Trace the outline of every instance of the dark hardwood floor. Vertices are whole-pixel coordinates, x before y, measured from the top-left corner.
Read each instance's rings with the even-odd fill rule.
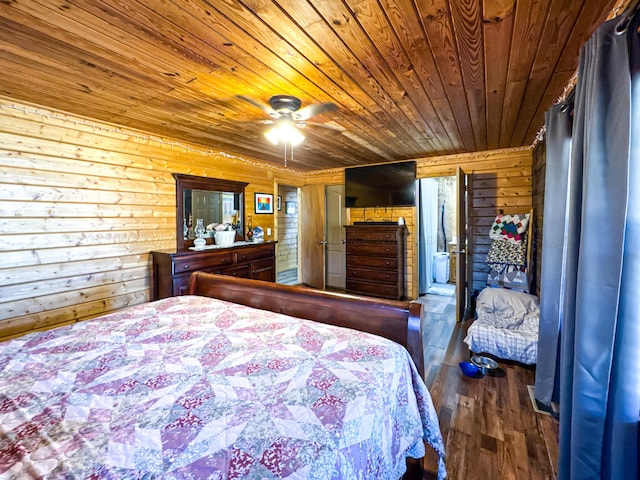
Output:
[[[558,422],[550,416],[534,411],[527,388],[534,383],[534,369],[501,361],[495,375],[473,378],[464,376],[458,364],[469,359],[469,351],[463,340],[470,322],[455,323],[455,297],[427,295],[418,300],[425,305],[425,317],[423,327],[423,337],[425,348],[425,378],[437,411],[445,443],[448,480],[493,480],[512,479],[523,480],[556,479]],[[424,464],[424,479],[437,479],[437,458],[429,449]]]

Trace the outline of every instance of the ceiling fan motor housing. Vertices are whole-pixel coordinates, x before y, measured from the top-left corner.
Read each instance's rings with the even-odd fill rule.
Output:
[[[290,112],[294,112],[301,108],[301,101],[297,98],[293,96],[287,95],[274,95],[269,100],[269,104],[275,112],[279,112],[286,111]]]

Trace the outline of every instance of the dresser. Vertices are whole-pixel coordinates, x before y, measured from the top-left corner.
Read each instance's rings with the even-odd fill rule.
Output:
[[[404,225],[371,223],[346,226],[346,291],[350,293],[380,297],[399,300],[405,298],[405,256],[407,229]]]
[[[198,271],[275,282],[275,242],[252,243],[225,248],[219,248],[201,251],[151,251],[153,266],[153,279],[151,291],[152,300],[187,294],[189,275],[194,271]]]

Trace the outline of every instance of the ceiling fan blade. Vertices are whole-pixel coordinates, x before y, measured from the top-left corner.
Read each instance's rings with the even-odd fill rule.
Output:
[[[301,109],[294,112],[293,117],[294,120],[306,120],[316,115],[327,112],[337,110],[337,106],[333,103],[329,102],[327,103],[318,103],[309,105]]]
[[[320,123],[314,122],[305,121],[296,123],[297,126],[302,127],[307,127],[305,126],[323,128],[325,129],[342,133],[347,130],[345,128],[337,125],[333,125],[328,123]]]
[[[279,117],[279,114],[274,110],[267,104],[260,101],[247,96],[241,95],[236,95],[236,97],[247,102],[256,107],[264,111],[268,115],[275,118]]]

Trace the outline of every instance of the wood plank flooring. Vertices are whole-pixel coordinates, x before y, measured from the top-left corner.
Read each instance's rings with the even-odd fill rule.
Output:
[[[298,272],[296,267],[292,269],[287,270],[280,272],[278,272],[276,282],[280,284],[293,285],[299,284],[298,277]]]
[[[448,479],[481,480],[555,480],[556,474],[558,423],[551,416],[534,412],[526,386],[534,384],[534,370],[518,365],[501,362],[496,375],[479,378],[470,378],[463,375],[458,365],[460,361],[469,361],[469,351],[463,340],[470,321],[455,324],[455,297],[427,295],[418,300],[425,305],[425,318],[423,326],[423,337],[425,348],[425,379],[437,411],[445,444]],[[437,479],[437,457],[429,450],[425,459],[423,480]]]

